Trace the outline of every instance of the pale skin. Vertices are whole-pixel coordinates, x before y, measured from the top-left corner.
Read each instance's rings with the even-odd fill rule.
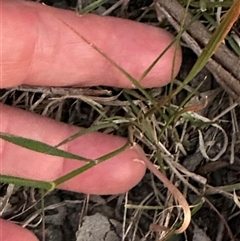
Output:
[[[104,85],[131,88],[132,84],[125,76],[62,22],[66,22],[99,48],[134,77],[138,80],[142,73],[162,51],[166,48],[173,38],[170,34],[163,30],[126,20],[90,15],[79,17],[73,12],[53,8],[34,3],[17,0],[2,0],[0,4],[0,10],[2,14],[0,41],[1,45],[0,51],[1,88],[16,86],[21,84],[53,86],[85,86]],[[59,187],[71,191],[93,194],[115,194],[122,193],[130,189],[138,183],[144,175],[146,168],[143,160],[147,157],[138,145],[127,149],[118,155],[65,183]],[[48,156],[30,151],[0,140],[0,173],[3,174],[40,180],[51,181],[79,167],[85,163],[57,157]],[[55,145],[80,129],[77,127],[68,125],[0,104],[1,112],[1,131],[22,136]],[[123,138],[99,133],[91,133],[75,140],[62,147],[67,151],[93,159],[108,153],[121,147],[127,141]],[[173,46],[157,64],[149,74],[141,83],[145,87],[155,87],[167,84],[171,78],[172,64],[175,50]],[[36,237],[26,229],[0,219],[0,241],[18,241],[22,240],[37,241]],[[176,76],[181,64],[181,52],[179,48],[176,53],[176,59],[174,72]]]

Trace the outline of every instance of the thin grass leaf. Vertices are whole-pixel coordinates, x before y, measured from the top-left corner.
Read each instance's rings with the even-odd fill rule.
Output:
[[[125,145],[114,151],[100,157],[96,160],[90,162],[82,167],[75,170],[59,178],[52,182],[38,181],[39,180],[28,179],[17,177],[6,175],[0,175],[0,182],[7,183],[9,183],[20,186],[31,187],[43,189],[48,191],[52,191],[53,190],[59,185],[80,174],[94,166],[115,156],[119,154],[125,150],[131,145],[128,141]]]
[[[192,216],[196,214],[202,207],[205,202],[205,200],[203,197],[198,203],[192,206],[192,211],[191,209]]]
[[[237,183],[228,185],[222,186],[220,186],[216,187],[208,186],[205,192],[205,195],[211,195],[220,193],[225,192],[232,192],[240,190],[240,183]]]
[[[76,133],[67,138],[55,146],[56,148],[61,146],[69,142],[74,140],[79,137],[92,132],[99,131],[99,130],[111,127],[112,128],[117,129],[117,125],[116,124],[111,122],[106,122],[108,123],[103,123],[96,125],[94,125],[88,128],[84,129],[82,129]]]
[[[212,8],[222,7],[226,8],[230,8],[233,2],[231,1],[226,1],[224,0],[223,2],[217,1],[208,0],[204,0],[205,4],[205,7],[209,9]],[[201,2],[199,0],[197,1],[191,1],[190,6],[194,7],[198,9],[200,8]]]
[[[95,1],[87,6],[81,10],[78,11],[78,13],[82,15],[83,14],[84,14],[88,13],[101,6],[105,3],[109,1],[110,0],[99,0]]]
[[[70,172],[63,176],[59,178],[54,181],[55,186],[57,186],[65,182],[86,171],[94,166],[95,166],[119,154],[125,150],[130,146],[130,143],[128,141],[126,144],[118,149],[103,156],[98,158],[97,160],[90,162],[83,166],[71,172]]]
[[[11,143],[22,147],[36,152],[42,153],[53,156],[57,156],[65,158],[73,159],[81,161],[86,161],[90,162],[93,160],[83,157],[79,156],[63,150],[57,149],[59,148],[54,147],[42,142],[35,140],[18,136],[0,132],[0,138]]]
[[[202,12],[202,15],[207,21],[209,25],[215,28],[219,25],[218,24],[214,18],[213,19],[213,15],[212,17],[208,12],[204,12],[203,14]]]
[[[66,22],[62,20],[62,19],[55,16],[57,18],[70,29],[76,34],[85,42],[94,49],[107,60],[123,74],[132,82],[133,86],[139,90],[149,101],[151,101],[154,106],[156,106],[156,102],[155,101],[141,85],[139,81],[137,80],[132,76],[125,70],[113,60],[106,55],[108,54],[106,54],[95,45],[78,32],[76,29],[71,26]]]
[[[200,0],[200,6],[199,6],[201,11],[204,12],[207,10],[207,5],[205,0]]]
[[[23,178],[11,176],[9,175],[0,175],[0,182],[11,184],[13,184],[17,186],[33,187],[36,188],[44,189],[45,190],[50,191],[54,190],[56,186],[55,185],[53,182],[39,181],[36,180]]]
[[[140,109],[135,105],[131,97],[130,97],[124,90],[123,95],[127,100],[128,101],[129,101],[131,108],[132,112],[136,115],[134,116],[138,116],[139,112],[140,114]]]
[[[233,50],[240,58],[240,47],[232,37],[227,36],[226,39]]]
[[[167,207],[163,206],[156,206],[142,205],[126,204],[125,203],[124,207],[129,209],[144,210],[163,210]]]
[[[173,45],[176,41],[176,38],[174,38],[171,42],[164,50],[151,64],[143,73],[140,78],[139,81],[140,83],[143,80],[152,69],[163,56]],[[174,68],[175,67],[171,68],[174,69]],[[173,61],[175,62],[174,59]]]

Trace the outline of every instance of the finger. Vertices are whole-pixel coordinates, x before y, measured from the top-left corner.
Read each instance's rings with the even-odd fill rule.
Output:
[[[145,166],[143,162],[145,156],[142,150],[137,145],[129,148],[119,154],[85,172],[61,185],[60,188],[80,192],[95,194],[113,194],[122,193],[128,190],[137,184],[141,179],[145,172]],[[1,174],[46,181],[52,181],[82,166],[87,163],[43,154],[32,151],[1,140],[0,141],[1,150],[0,169]],[[50,145],[56,145],[73,134],[80,130],[79,128],[62,123],[17,109],[12,108],[4,105],[0,105],[2,114],[0,115],[1,131],[12,134],[41,141]],[[127,141],[123,138],[101,133],[89,133],[61,147],[63,149],[69,152],[91,159],[96,159],[122,147]]]
[[[8,1],[6,0],[2,2],[2,33],[1,37],[2,49],[2,60],[1,64],[2,74],[2,79],[1,83],[2,87],[8,87],[23,84],[30,84],[54,86],[79,85],[83,86],[102,85],[121,87],[132,87],[131,82],[117,69],[95,50],[85,42],[67,26],[62,22],[65,22],[105,53],[134,77],[138,79],[150,64],[155,60],[158,55],[162,53],[172,40],[172,36],[164,30],[128,20],[90,15],[79,16],[74,12],[58,9],[27,1]],[[170,81],[172,72],[175,47],[171,47],[164,55],[148,75],[141,83],[145,87],[162,86]],[[174,65],[174,76],[178,72],[181,62],[181,50],[178,48]]]
[[[0,240],[3,241],[24,241],[22,240],[29,241],[38,241],[38,240],[31,232],[26,229],[14,224],[1,219],[0,220]]]

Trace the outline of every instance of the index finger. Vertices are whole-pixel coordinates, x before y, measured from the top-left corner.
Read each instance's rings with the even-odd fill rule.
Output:
[[[81,39],[78,35],[62,22],[65,22],[97,47],[135,78],[139,79],[142,74],[146,69],[165,49],[174,38],[164,30],[128,20],[92,15],[79,16],[74,12],[53,8],[39,4],[25,1],[2,1],[2,35],[1,39],[2,47],[1,62],[2,76],[1,87],[9,87],[24,84],[55,86],[78,85],[83,86],[104,85],[129,88],[132,87],[131,81],[88,44]],[[176,46],[169,49],[163,56],[153,69],[141,83],[145,87],[162,86],[170,81],[172,72],[175,49]],[[174,66],[174,76],[178,72],[181,62],[181,51],[177,46],[176,59]]]

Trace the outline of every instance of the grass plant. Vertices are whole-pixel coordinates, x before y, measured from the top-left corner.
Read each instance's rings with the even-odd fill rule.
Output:
[[[125,204],[126,210],[134,208],[139,218],[145,210],[154,210],[155,216],[153,222],[160,224],[151,227],[160,240],[164,240],[165,235],[169,239],[176,230],[183,232],[187,229],[191,218],[191,213],[184,196],[187,198],[187,194],[192,192],[199,196],[198,202],[194,205],[190,205],[193,214],[199,212],[204,202],[210,203],[207,197],[219,192],[232,200],[239,200],[235,191],[240,190],[240,183],[218,187],[214,187],[208,184],[206,179],[198,174],[187,170],[181,163],[181,159],[187,156],[192,149],[194,144],[198,146],[205,159],[216,161],[220,159],[208,156],[209,147],[203,139],[210,128],[215,128],[212,132],[223,136],[224,144],[222,155],[229,149],[229,137],[222,126],[222,119],[208,118],[201,115],[202,111],[210,104],[207,97],[199,101],[193,101],[201,95],[199,89],[204,82],[195,88],[189,84],[206,65],[214,55],[219,46],[223,42],[227,42],[236,56],[240,56],[240,48],[232,36],[232,30],[239,17],[240,9],[240,1],[209,1],[205,0],[197,1],[180,1],[187,11],[191,11],[195,15],[199,15],[197,21],[202,21],[206,27],[212,32],[212,37],[202,51],[190,72],[182,82],[174,78],[168,87],[145,90],[141,85],[141,79],[148,74],[156,63],[162,57],[163,53],[144,71],[140,80],[135,79],[96,46],[79,33],[67,23],[59,19],[82,39],[103,56],[129,79],[135,87],[135,90],[122,90],[121,95],[124,100],[117,98],[108,102],[97,101],[98,115],[90,126],[85,130],[81,130],[55,146],[50,146],[44,143],[19,136],[14,136],[7,133],[0,133],[1,139],[31,150],[43,153],[77,160],[86,161],[86,165],[52,182],[43,182],[35,180],[28,180],[12,176],[0,175],[1,182],[14,184],[16,187],[21,186],[39,188],[49,192],[53,191],[60,184],[119,153],[134,142],[138,143],[143,147],[152,163],[147,163],[147,167],[162,181],[169,190],[165,196],[165,200],[160,200],[159,190],[154,189],[153,196],[147,198],[137,205]],[[92,160],[63,151],[59,147],[76,138],[92,131],[102,131],[119,135],[128,136],[129,140],[123,147],[96,160]],[[160,1],[156,0],[151,6],[146,7],[141,18],[150,21]],[[105,7],[108,1],[98,0],[80,10],[80,13],[87,13],[101,6]],[[180,29],[173,42],[181,43],[181,35],[188,30],[183,18]],[[227,109],[233,116],[237,115],[234,111],[237,107],[232,99],[232,108]],[[150,204],[154,195],[159,201],[159,205],[154,206]],[[42,103],[37,107],[40,113],[45,110],[46,104]],[[180,103],[176,101],[178,97],[184,91],[185,96]],[[227,226],[229,237],[233,238],[233,234],[227,223],[222,221]],[[48,116],[54,116],[53,112],[56,106],[48,109]],[[202,186],[202,190],[197,187],[189,180],[193,180]],[[174,185],[166,184],[166,175]],[[176,184],[183,194],[173,189]],[[177,220],[173,222],[169,215],[175,216]],[[181,208],[183,208],[185,216],[181,218]],[[177,204],[174,199],[179,203],[176,214],[175,208]],[[194,132],[194,141],[189,137]],[[30,92],[25,92],[24,96],[30,96]],[[95,105],[93,101],[89,100],[88,104]],[[14,94],[15,89],[8,92]],[[214,116],[220,115],[219,110]],[[169,228],[163,231],[163,226]],[[147,238],[151,234],[145,234]],[[120,109],[123,114],[119,115]],[[201,195],[206,196],[203,200]],[[47,101],[51,102],[50,97]],[[158,166],[157,170],[154,165]]]

